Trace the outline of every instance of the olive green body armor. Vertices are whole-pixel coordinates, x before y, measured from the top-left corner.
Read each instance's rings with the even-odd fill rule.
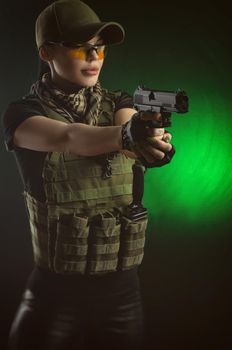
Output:
[[[39,266],[61,274],[103,274],[118,270],[127,270],[141,264],[144,255],[145,235],[147,224],[147,218],[136,221],[131,220],[125,216],[125,209],[132,201],[132,187],[133,177],[132,166],[136,160],[127,157],[119,152],[115,152],[111,161],[111,176],[102,177],[102,161],[105,155],[93,156],[83,156],[62,152],[48,152],[45,159],[42,175],[46,199],[44,203],[40,202],[24,189],[23,193],[28,213],[32,239],[32,243],[35,263]],[[99,117],[98,126],[112,126],[114,114],[114,97],[120,92],[110,92],[104,88]],[[33,97],[42,106],[47,117],[69,123],[75,122],[72,117],[68,118],[62,116],[51,109],[40,100]]]

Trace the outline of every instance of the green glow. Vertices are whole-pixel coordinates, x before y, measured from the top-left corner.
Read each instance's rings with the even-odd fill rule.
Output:
[[[216,221],[221,219],[228,214],[232,203],[232,189],[231,182],[232,178],[231,157],[231,121],[229,117],[229,107],[226,100],[217,95],[211,94],[211,96],[197,95],[192,91],[187,91],[190,98],[190,112],[184,115],[179,115],[173,112],[172,118],[173,122],[172,126],[169,130],[173,136],[172,142],[176,148],[176,154],[171,163],[161,168],[157,168],[149,169],[145,175],[145,182],[144,205],[148,208],[151,219],[156,220],[162,217],[175,220],[175,223],[198,223],[202,221]]]

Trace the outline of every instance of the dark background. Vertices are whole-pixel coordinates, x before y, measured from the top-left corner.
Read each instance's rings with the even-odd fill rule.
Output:
[[[232,344],[231,303],[231,264],[232,260],[231,247],[231,190],[227,188],[227,202],[221,204],[225,207],[226,215],[216,220],[200,221],[191,225],[185,218],[172,221],[168,211],[158,216],[161,220],[153,220],[150,225],[144,259],[139,271],[147,320],[147,349],[213,349],[222,350],[230,348]],[[149,85],[151,72],[155,72],[160,88],[174,87],[178,83],[200,95],[208,96],[209,104],[214,104],[211,91],[216,94],[218,89],[228,107],[223,119],[228,121],[228,128],[231,128],[231,14],[227,5],[221,1],[216,3],[207,1],[202,3],[151,1],[145,0],[141,1],[86,1],[96,12],[102,20],[114,20],[122,24],[126,30],[126,42],[120,46],[112,48],[102,74],[103,86],[114,89],[124,89],[131,93],[140,81],[146,81]],[[3,137],[1,137],[1,170],[0,174],[1,212],[0,230],[1,270],[1,350],[5,347],[8,331],[33,263],[29,229],[22,194],[23,187],[13,154],[5,151]],[[37,55],[34,36],[34,23],[39,12],[52,1],[23,2],[9,1],[1,5],[0,22],[1,48],[0,57],[1,62],[0,69],[1,83],[0,105],[2,111],[9,102],[23,96],[37,77]],[[231,178],[231,160],[227,158],[227,171],[224,179]],[[215,128],[220,128],[220,113],[215,118]],[[157,201],[152,204],[148,201],[149,209],[155,213]],[[223,146],[230,155],[231,141]],[[204,61],[205,70],[197,63]],[[217,133],[212,143],[217,146]],[[175,198],[171,200],[175,206]]]

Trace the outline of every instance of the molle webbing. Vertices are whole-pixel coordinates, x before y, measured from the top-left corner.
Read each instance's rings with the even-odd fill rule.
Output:
[[[28,193],[24,191],[24,195],[30,219],[34,257],[36,264],[40,266],[62,274],[71,274],[75,273],[86,274],[102,274],[113,271],[129,269],[141,263],[144,255],[145,235],[148,219],[142,219],[138,221],[133,221],[124,216],[123,207],[119,208],[110,208],[106,211],[99,210],[99,214],[93,216],[84,214],[76,211],[72,208],[67,208],[63,211],[61,207],[56,207],[55,215],[48,215],[50,208],[45,204],[39,202]]]
[[[107,203],[109,200],[114,202],[116,207],[116,204],[123,201],[123,197],[124,195],[127,202],[128,196],[132,196],[132,183],[133,179],[132,166],[135,160],[128,159],[122,154],[118,154],[112,162],[112,176],[106,180],[103,180],[101,175],[102,171],[101,167],[98,163],[96,157],[84,157],[76,156],[72,154],[68,155],[63,153],[54,152],[45,160],[43,174],[45,190],[48,202],[53,203],[57,203],[78,202],[77,207],[87,208],[91,207],[91,200],[95,206],[93,200],[97,200],[100,203]]]

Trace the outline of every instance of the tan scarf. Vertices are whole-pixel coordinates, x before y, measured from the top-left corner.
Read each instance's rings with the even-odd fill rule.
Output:
[[[30,88],[30,94],[38,96],[41,100],[58,113],[72,120],[72,121],[84,123],[91,125],[97,125],[100,106],[102,98],[102,91],[101,86],[99,80],[94,86],[88,87],[83,87],[77,92],[69,94],[66,93],[61,89],[56,86],[51,79],[51,72],[45,72],[42,77],[41,80],[37,80]]]

